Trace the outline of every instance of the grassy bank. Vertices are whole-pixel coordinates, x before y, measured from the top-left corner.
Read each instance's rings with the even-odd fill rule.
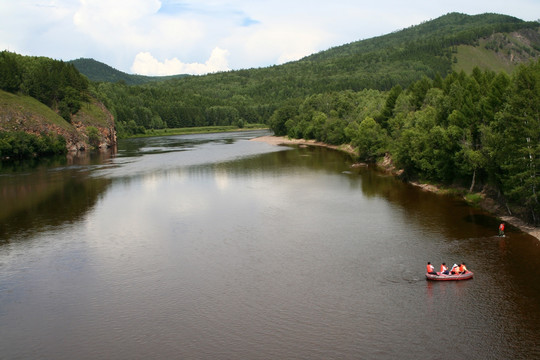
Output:
[[[154,129],[146,130],[145,134],[138,134],[126,137],[122,137],[125,138],[155,137],[160,136],[180,135],[197,134],[211,133],[226,132],[243,131],[256,130],[268,129],[268,126],[264,124],[248,124],[241,128],[234,126],[208,126],[198,127],[176,128],[158,129]]]

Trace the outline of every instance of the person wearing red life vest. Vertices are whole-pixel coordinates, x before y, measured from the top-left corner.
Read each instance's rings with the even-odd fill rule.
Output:
[[[459,268],[457,264],[454,264],[451,269],[451,274],[454,275],[459,274]]]
[[[426,266],[427,272],[429,274],[437,275],[437,272],[436,274],[435,269],[433,265],[429,262],[428,262]]]
[[[459,273],[462,274],[466,273],[468,270],[465,265],[465,263],[461,263],[459,267]]]
[[[505,227],[504,223],[501,223],[499,226],[499,236],[504,236],[504,231]]]
[[[440,273],[445,275],[449,275],[449,271],[445,263],[443,262],[440,267]]]

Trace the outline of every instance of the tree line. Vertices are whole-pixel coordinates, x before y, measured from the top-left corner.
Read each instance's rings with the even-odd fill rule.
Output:
[[[71,64],[44,57],[28,57],[2,50],[0,54],[0,89],[12,93],[19,93],[33,97],[56,111],[67,121],[71,122],[71,115],[76,114],[84,102],[89,102],[88,94],[89,80],[84,76]]]
[[[88,101],[89,80],[77,71],[74,66],[63,62],[44,57],[28,57],[2,50],[0,54],[0,89],[12,93],[18,93],[33,97],[54,110],[67,121],[71,121],[71,116],[78,112],[84,102]],[[0,131],[0,159],[22,159],[40,156],[63,154],[67,153],[65,137],[55,134],[31,134],[21,131]]]
[[[521,66],[511,75],[476,69],[470,74],[453,72],[444,78],[437,76],[433,79],[425,77],[404,89],[399,84],[386,92],[373,90],[334,92],[312,95],[300,100],[294,100],[278,108],[271,117],[270,124],[276,135],[285,135],[295,138],[314,139],[332,144],[350,143],[358,149],[359,158],[366,161],[376,161],[385,156],[391,156],[396,166],[404,171],[404,178],[454,185],[464,186],[470,190],[490,190],[506,203],[519,205],[529,221],[538,225],[540,206],[537,192],[540,186],[540,61]]]

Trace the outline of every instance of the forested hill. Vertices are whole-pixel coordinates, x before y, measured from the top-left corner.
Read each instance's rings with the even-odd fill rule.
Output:
[[[388,34],[335,47],[307,57],[304,60],[331,60],[343,57],[374,52],[391,53],[395,52],[402,53],[409,47],[417,49],[424,48],[443,49],[455,45],[468,43],[473,45],[480,37],[486,37],[496,32],[506,33],[523,28],[535,27],[539,24],[525,22],[517,18],[499,14],[484,14],[472,16],[459,13],[450,13],[435,19]]]
[[[524,63],[539,56],[540,52],[539,22],[526,22],[506,15],[486,14],[473,16],[451,13],[425,23],[386,35],[333,48],[293,62],[265,68],[239,70],[199,76],[189,76],[173,80],[149,83],[139,86],[128,86],[116,83],[100,83],[97,87],[104,100],[115,114],[120,135],[141,132],[152,128],[242,124],[247,123],[266,123],[277,108],[288,102],[294,102],[312,94],[369,89],[386,91],[397,85],[404,89],[422,78],[446,77],[450,72],[464,69],[470,72],[476,64],[487,71],[504,69],[509,72],[520,63]]]
[[[118,70],[108,65],[93,59],[84,58],[68,61],[75,66],[77,70],[89,78],[89,80],[96,82],[121,82],[130,85],[138,85],[156,81],[161,81],[184,77],[185,75],[161,76],[148,76],[129,74]]]
[[[499,63],[510,62],[511,55],[525,55],[512,58],[513,66],[540,55],[540,38],[538,30],[540,24],[536,22],[526,22],[510,16],[495,14],[485,14],[472,16],[456,13],[451,13],[436,19],[393,33],[336,47],[307,57],[299,61],[284,65],[282,72],[307,74],[314,87],[321,90],[357,90],[366,88],[388,90],[396,84],[405,87],[424,76],[432,78],[438,74],[444,76],[454,70],[460,70],[463,64],[458,64],[459,60],[493,70],[492,65],[500,67]],[[474,54],[468,58],[459,57],[459,52],[464,46],[488,48],[488,53]],[[498,33],[505,40],[490,48],[487,42]],[[499,59],[485,64],[486,57]]]
[[[385,35],[335,47],[283,65],[213,74],[201,77],[190,77],[186,84],[179,79],[178,85],[193,87],[199,94],[220,87],[220,92],[229,90],[231,94],[245,94],[251,97],[265,96],[270,89],[272,96],[282,99],[327,91],[371,89],[388,90],[396,84],[405,87],[424,76],[433,77],[437,74],[444,76],[453,70],[471,70],[475,65],[485,69],[510,71],[518,64],[540,55],[539,22],[527,22],[510,16],[495,14],[485,14],[472,16],[458,13],[451,13],[430,21]],[[167,80],[175,77],[152,77],[127,74],[92,59],[78,59],[70,62],[92,81],[123,82],[128,85]],[[238,89],[236,85],[242,85],[243,89]],[[186,75],[176,75],[181,78]]]
[[[90,147],[107,147],[115,145],[116,139],[113,116],[97,98],[91,83],[70,64],[44,57],[30,57],[4,51],[0,53],[0,160],[7,158],[22,158],[49,154],[62,153],[68,150],[86,149]]]

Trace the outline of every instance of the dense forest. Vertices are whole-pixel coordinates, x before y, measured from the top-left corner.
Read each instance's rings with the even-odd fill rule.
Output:
[[[73,114],[77,113],[83,103],[89,101],[88,95],[89,83],[88,79],[80,74],[78,70],[71,64],[44,57],[28,57],[4,51],[0,55],[0,89],[12,93],[21,93],[33,97],[58,112],[66,121],[70,121]]]
[[[524,39],[523,43],[512,44],[513,39],[505,35],[492,52],[502,56],[506,52],[517,58],[523,53],[525,59],[540,55],[540,42],[537,23],[526,22],[506,15],[488,14],[474,16],[452,13],[431,21],[386,35],[333,48],[290,63],[264,68],[232,71],[200,76],[190,76],[157,82],[151,82],[137,86],[129,86],[126,81],[96,83],[96,93],[115,115],[119,136],[129,136],[136,133],[144,133],[147,129],[186,127],[212,125],[242,125],[248,123],[266,123],[277,108],[290,101],[300,101],[308,96],[330,92],[351,91],[358,92],[368,88],[387,92],[396,85],[406,88],[424,77],[433,79],[437,76],[445,77],[455,69],[458,46],[479,46],[479,39],[489,38],[495,34],[516,34],[515,38]],[[82,60],[73,63],[90,78],[103,75],[105,68],[99,68],[98,73],[88,72],[90,68],[96,68],[96,63]],[[494,40],[490,40],[484,47],[494,47]],[[505,43],[512,47],[505,48]]]

